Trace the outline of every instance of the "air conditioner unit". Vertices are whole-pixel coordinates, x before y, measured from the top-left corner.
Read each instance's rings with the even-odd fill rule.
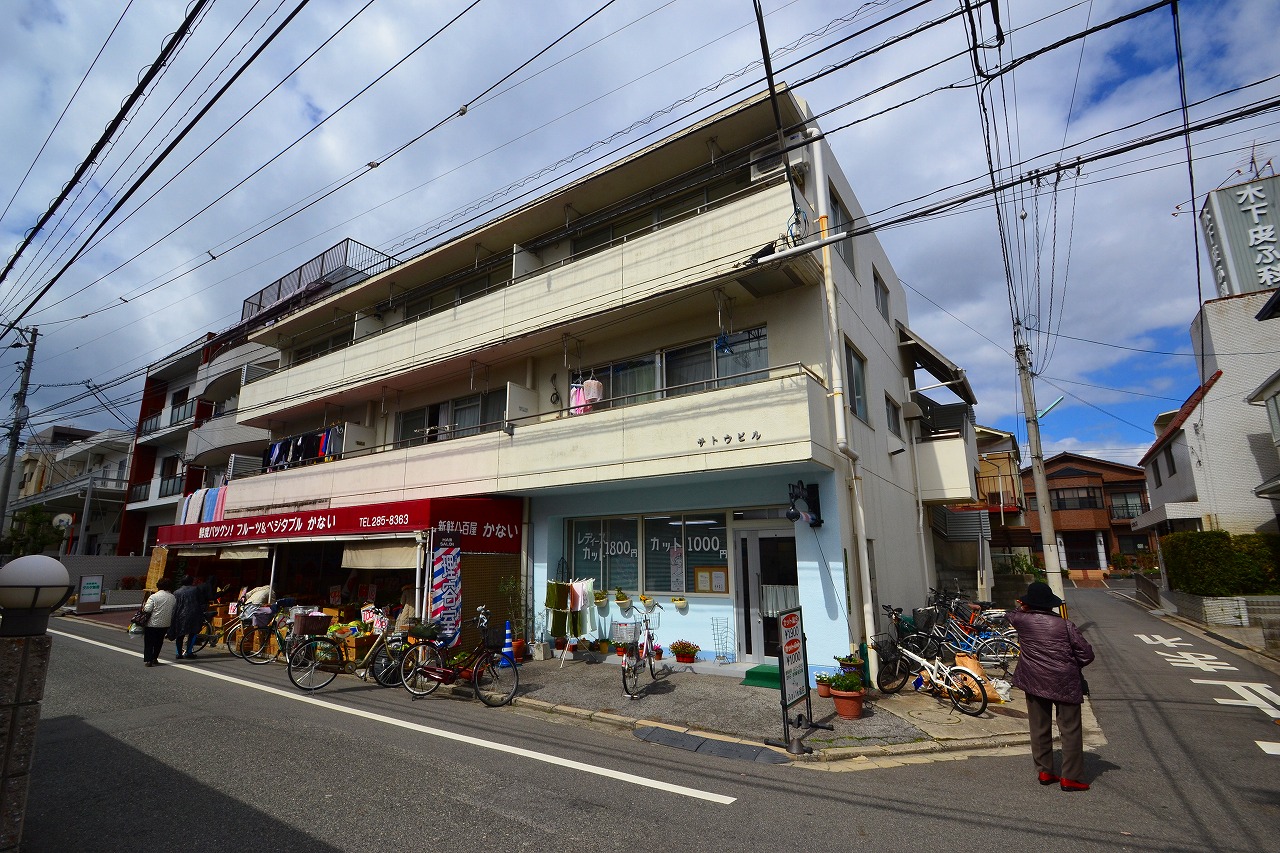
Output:
[[[749,157],[751,164],[751,178],[753,182],[777,173],[782,169],[782,158],[779,153],[780,147],[776,142],[751,151]],[[804,175],[809,169],[808,148],[794,148],[788,152],[788,160],[794,170]],[[796,133],[787,137],[785,146],[789,147],[803,141],[803,134]]]

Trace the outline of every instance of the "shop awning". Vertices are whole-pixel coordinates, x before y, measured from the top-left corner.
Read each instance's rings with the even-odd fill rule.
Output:
[[[417,567],[419,555],[416,542],[405,542],[401,540],[385,542],[348,542],[343,545],[342,568],[365,570],[392,569],[413,569]]]
[[[962,400],[970,405],[974,405],[978,402],[965,374],[965,371],[921,338],[918,334],[899,322],[897,325],[900,349],[919,367],[947,386]]]
[[[216,557],[218,554],[218,549],[214,548],[182,548],[176,551],[176,556],[181,557]]]
[[[219,553],[220,559],[229,560],[268,559],[270,556],[270,550],[269,546],[246,546],[242,547],[225,547],[220,549]]]

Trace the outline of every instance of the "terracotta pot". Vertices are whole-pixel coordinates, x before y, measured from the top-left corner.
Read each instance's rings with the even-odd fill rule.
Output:
[[[817,695],[823,698],[827,698],[831,697],[832,693],[829,683],[825,682],[817,682],[816,689]]]
[[[676,661],[680,663],[686,663],[690,664],[694,663],[696,659],[696,655],[691,655],[675,654]]]
[[[656,660],[661,660],[663,657],[663,651],[659,649],[654,651],[654,655],[653,655]]]
[[[554,648],[557,650],[561,650],[565,649],[567,640],[564,638],[554,638]]]
[[[837,715],[843,719],[858,719],[862,714],[865,690],[850,692],[832,689],[831,694]]]
[[[616,652],[617,656],[625,656],[626,652],[626,647],[623,645],[617,645]]]
[[[512,644],[513,653],[512,654],[514,660],[518,662],[525,659],[526,651],[526,641],[523,639],[513,639]]]

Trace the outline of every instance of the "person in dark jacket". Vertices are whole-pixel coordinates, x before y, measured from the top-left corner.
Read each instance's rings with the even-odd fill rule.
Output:
[[[208,603],[204,588],[193,584],[193,579],[188,574],[181,577],[179,589],[174,593],[176,601],[173,617],[168,636],[176,641],[176,659],[195,658],[194,645],[201,629]]]
[[[1009,621],[1017,631],[1021,654],[1011,682],[1026,694],[1032,752],[1042,786],[1058,782],[1063,791],[1084,791],[1090,787],[1083,780],[1083,741],[1080,708],[1083,702],[1082,669],[1094,660],[1093,650],[1075,624],[1054,612],[1063,602],[1044,582],[1032,582],[1018,604],[1018,609],[1007,614]],[[1061,776],[1054,774],[1052,724],[1055,711],[1061,742]]]

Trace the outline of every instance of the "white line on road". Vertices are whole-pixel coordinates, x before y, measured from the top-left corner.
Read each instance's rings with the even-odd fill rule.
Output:
[[[1272,755],[1280,755],[1280,743],[1275,742],[1255,741],[1256,744],[1266,753]]]
[[[164,665],[253,689],[279,697],[332,711],[366,719],[477,747],[501,752],[645,787],[725,805],[735,802],[736,798],[601,767],[548,754],[477,738],[320,700],[309,695],[268,686],[211,671],[200,666],[173,662]],[[48,633],[96,646],[135,657],[141,656],[135,651],[56,630],[49,630]]]

